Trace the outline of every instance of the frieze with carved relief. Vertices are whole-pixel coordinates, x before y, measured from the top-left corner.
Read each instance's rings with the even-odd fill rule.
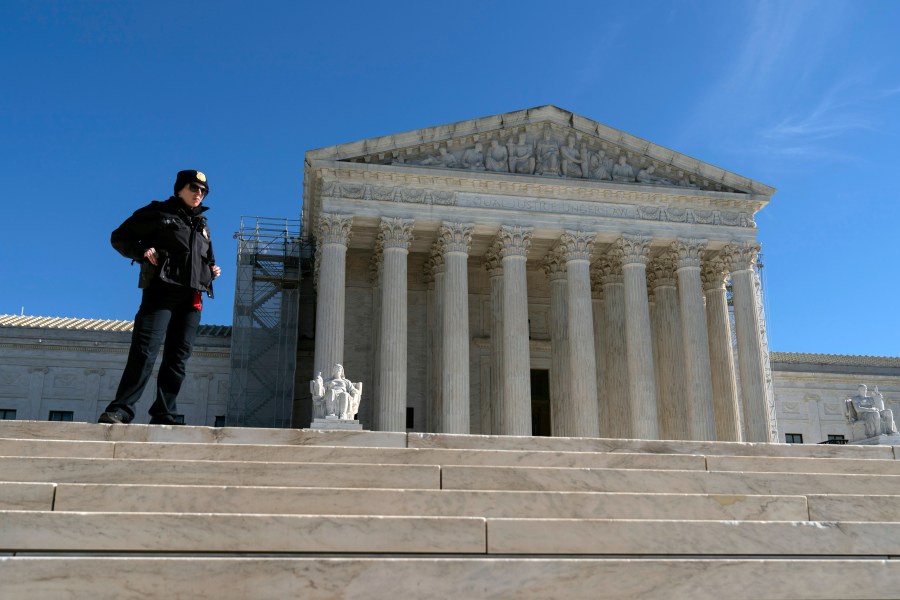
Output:
[[[558,126],[545,125],[521,127],[468,136],[458,139],[423,144],[380,154],[353,158],[348,161],[407,166],[421,166],[431,168],[506,173],[540,177],[578,179],[638,185],[674,187],[738,193],[745,193],[722,184],[603,140]]]

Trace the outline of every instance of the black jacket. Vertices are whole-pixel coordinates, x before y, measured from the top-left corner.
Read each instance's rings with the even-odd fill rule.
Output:
[[[155,201],[136,211],[111,234],[111,245],[124,256],[142,264],[138,287],[145,288],[155,279],[207,292],[209,297],[213,297],[212,274],[211,268],[215,262],[207,219],[202,215],[209,207],[188,208],[179,198],[173,196],[164,202]],[[158,253],[158,264],[155,268],[143,255],[148,248],[155,248]]]

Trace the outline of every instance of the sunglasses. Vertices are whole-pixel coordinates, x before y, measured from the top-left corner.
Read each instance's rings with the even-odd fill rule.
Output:
[[[207,188],[206,188],[195,183],[189,183],[188,186],[191,192],[199,192],[205,196],[207,192]]]

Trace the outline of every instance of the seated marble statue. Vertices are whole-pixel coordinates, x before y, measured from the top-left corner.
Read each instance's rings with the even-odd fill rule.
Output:
[[[461,166],[466,169],[473,170],[485,170],[484,161],[483,143],[477,142],[473,148],[466,149],[462,155]]]
[[[312,394],[316,418],[322,418],[332,417],[347,420],[352,420],[358,411],[362,392],[362,382],[354,383],[345,378],[343,366],[339,364],[335,364],[332,369],[332,377],[327,380],[323,380],[321,372],[310,382],[310,390]]]
[[[613,180],[623,182],[635,182],[635,176],[634,169],[627,162],[625,155],[620,155],[617,164],[613,167],[612,174]]]
[[[866,437],[873,437],[884,434],[888,435],[897,433],[892,411],[885,408],[882,394],[875,388],[875,395],[868,395],[866,384],[860,384],[856,395],[845,400],[848,420],[851,424],[858,421],[864,424]]]
[[[557,176],[560,174],[560,149],[558,144],[551,136],[551,132],[545,128],[542,137],[536,142],[536,154],[537,158],[535,170],[535,174]]]
[[[575,146],[575,137],[569,136],[566,144],[560,148],[562,174],[567,177],[582,177],[583,173],[582,164],[584,154]]]
[[[525,133],[521,133],[518,138],[518,143],[508,143],[507,146],[509,157],[509,171],[513,173],[528,174],[533,174],[535,167],[535,160],[532,146],[527,143]]]
[[[486,155],[485,162],[486,169],[489,171],[504,172],[508,171],[508,149],[495,139],[490,141],[490,146]]]

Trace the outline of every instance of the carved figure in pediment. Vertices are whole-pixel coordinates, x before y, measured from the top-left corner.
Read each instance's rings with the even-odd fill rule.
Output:
[[[562,174],[567,177],[583,177],[583,157],[586,155],[576,147],[574,135],[567,138],[567,143],[560,148]]]
[[[551,133],[549,129],[545,129],[541,137],[536,144],[536,153],[537,161],[534,174],[555,176],[559,176],[560,172],[560,149],[558,143],[551,137]]]
[[[438,155],[428,157],[416,163],[425,166],[435,166],[447,168],[453,168],[458,166],[458,159],[444,147],[440,147]]]
[[[465,150],[462,156],[461,163],[462,168],[473,170],[485,170],[484,160],[483,143],[477,142],[473,148],[469,148]]]
[[[612,180],[612,160],[606,156],[605,151],[601,150],[599,152],[591,154],[588,160],[590,177],[594,179],[603,180]]]
[[[690,177],[686,175],[682,177],[678,183],[679,186],[686,187],[697,188],[698,186]]]
[[[620,182],[635,182],[635,173],[633,167],[628,163],[625,155],[620,155],[617,164],[613,167],[612,174],[613,180]]]
[[[674,185],[673,181],[664,177],[660,177],[656,175],[655,166],[652,164],[645,168],[640,169],[636,178],[639,183],[651,184]]]
[[[488,171],[505,172],[509,170],[509,163],[508,159],[509,153],[506,147],[498,142],[495,138],[490,143],[485,159],[485,166]]]
[[[533,147],[527,143],[525,133],[520,133],[518,139],[517,143],[508,142],[507,146],[509,157],[509,171],[513,173],[528,174],[533,174],[535,169],[535,161]]]

